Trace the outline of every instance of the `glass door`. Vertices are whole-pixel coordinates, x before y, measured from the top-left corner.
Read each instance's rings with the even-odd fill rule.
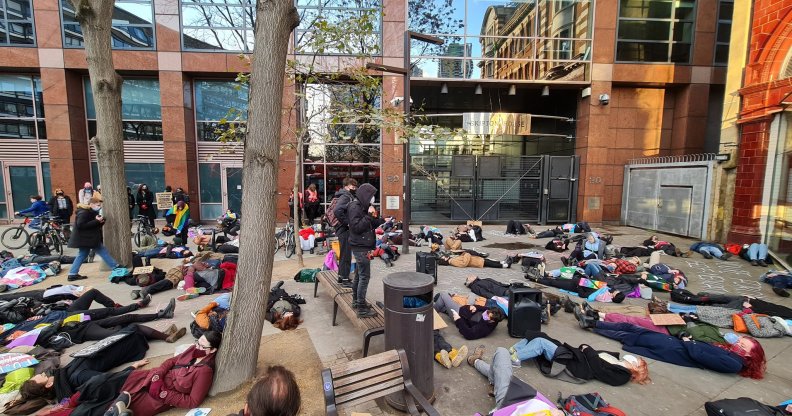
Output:
[[[224,201],[224,206],[236,213],[241,214],[242,181],[243,176],[241,167],[230,167],[226,166],[223,170],[224,179],[223,184],[225,188],[223,194]]]
[[[30,199],[30,195],[41,195],[40,191],[39,182],[40,173],[38,164],[9,164],[5,163],[6,193],[6,200],[10,202],[9,211],[9,217],[13,217],[13,212],[19,211],[27,208],[31,206]]]

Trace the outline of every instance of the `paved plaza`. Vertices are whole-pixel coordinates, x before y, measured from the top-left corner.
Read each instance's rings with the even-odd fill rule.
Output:
[[[634,384],[612,387],[593,380],[580,386],[543,377],[532,363],[524,363],[522,368],[516,368],[514,374],[554,400],[560,392],[566,395],[577,393],[596,392],[631,416],[680,415],[704,415],[703,402],[716,399],[748,396],[772,405],[792,397],[792,346],[789,338],[760,340],[769,359],[765,380],[757,381],[733,375],[725,375],[648,360],[652,383],[644,386]],[[294,282],[292,278],[297,268],[295,259],[287,260],[278,252],[273,280],[286,280],[284,288],[290,293],[303,295],[308,303],[302,307],[303,328],[307,329],[314,346],[324,365],[356,359],[362,355],[362,335],[341,313],[336,327],[331,326],[332,298],[320,290],[318,298],[313,298],[313,284]],[[763,270],[735,257],[727,261],[707,260],[695,253],[689,258],[662,257],[662,261],[682,269],[690,279],[689,290],[706,290],[751,295],[792,307],[791,299],[779,297],[757,279]],[[477,412],[485,414],[493,408],[494,400],[487,395],[486,380],[466,363],[457,368],[447,369],[434,362],[435,407],[444,415],[471,415]],[[500,260],[508,253],[536,250],[546,254],[549,269],[560,267],[560,254],[543,249],[547,240],[503,236],[504,225],[484,225],[486,241],[465,244],[465,248],[473,248],[490,253],[490,258]],[[573,315],[560,311],[542,329],[551,336],[571,345],[589,344],[598,350],[621,351],[618,343],[579,328]],[[466,276],[473,274],[506,282],[528,282],[523,277],[518,264],[509,269],[461,269],[441,265],[436,290],[469,294],[463,283]],[[382,276],[399,271],[414,271],[414,250],[429,250],[425,247],[411,248],[411,253],[399,259],[391,269],[377,258],[372,263],[373,278],[369,288],[370,301],[383,300]],[[129,293],[133,286],[111,284],[98,263],[84,265],[83,270],[90,278],[80,283],[98,288],[123,305],[130,302]],[[153,321],[153,327],[164,329],[173,322],[185,327],[193,320],[189,313],[207,304],[213,297],[204,296],[178,303],[174,320]],[[478,344],[486,345],[485,359],[489,360],[496,347],[509,347],[518,340],[508,336],[505,321],[486,339],[466,342],[471,351]],[[632,228],[611,226],[594,229],[615,235],[614,244],[620,246],[639,245],[651,232]],[[399,414],[381,402],[360,405],[357,410],[375,414]],[[173,290],[155,295],[147,312],[163,306],[180,292]],[[174,345],[154,341],[147,356],[173,354]],[[457,348],[465,342],[451,324],[442,334]],[[66,271],[29,289],[38,289],[66,281]],[[155,259],[152,264],[165,270],[178,264],[179,260]],[[306,267],[320,267],[323,255],[306,255]],[[662,237],[682,248],[689,246],[692,240],[669,236]],[[373,338],[371,354],[384,351],[384,337]],[[264,336],[275,334],[279,330],[265,324]],[[628,299],[625,303],[645,305],[646,300]],[[492,245],[522,247],[515,250],[493,247]],[[176,345],[193,342],[188,335]],[[316,368],[317,389],[320,388],[319,373],[321,368]],[[668,294],[659,294],[661,298],[668,299]],[[439,227],[445,232],[451,227]],[[558,294],[555,289],[545,289]]]

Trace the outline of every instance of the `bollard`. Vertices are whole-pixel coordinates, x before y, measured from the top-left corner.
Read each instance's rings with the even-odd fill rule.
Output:
[[[412,272],[397,272],[383,278],[384,294],[385,350],[404,348],[407,355],[413,383],[426,399],[431,402],[435,400],[433,373],[433,277],[427,274]],[[399,392],[386,396],[386,403],[402,412],[407,410],[403,395]]]

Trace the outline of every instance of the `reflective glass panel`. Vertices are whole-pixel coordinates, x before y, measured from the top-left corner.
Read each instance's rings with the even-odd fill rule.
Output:
[[[43,110],[41,99],[41,91],[40,78],[20,75],[0,75],[0,138],[7,139],[46,139],[46,133],[44,129]]]
[[[19,45],[31,45],[35,44],[35,40],[33,23],[32,0],[4,0],[0,2],[0,46]]]
[[[200,194],[201,202],[204,203],[222,203],[221,177],[221,165],[213,163],[199,163]]]
[[[123,132],[125,141],[163,141],[162,122],[130,121],[123,121]],[[88,120],[88,129],[89,137],[95,136],[97,132],[96,120]]]
[[[113,14],[112,45],[113,49],[153,49],[155,45],[153,7],[151,0],[116,0]],[[63,23],[63,31],[64,47],[75,48],[81,48],[85,46],[80,25],[76,22],[74,9],[70,0],[61,0],[61,12]]]
[[[687,63],[690,59],[690,50],[693,37],[696,3],[692,0],[669,1],[665,0],[620,0],[616,58],[619,61],[650,62],[670,62]]]
[[[298,29],[295,33],[295,51],[299,54],[309,54],[316,53],[328,55],[355,55],[359,54],[376,55],[381,55],[381,21],[382,13],[381,2],[377,0],[296,0],[300,19]],[[321,24],[326,24],[328,29],[314,34],[313,29]],[[348,26],[354,30],[334,31],[333,27],[343,27]],[[320,32],[323,36],[318,36]]]
[[[164,164],[160,163],[125,163],[125,169],[127,184],[135,193],[140,184],[147,184],[149,189],[153,192],[163,192],[165,188],[165,179]]]
[[[252,48],[248,41],[248,37],[245,30],[239,29],[207,29],[183,28],[183,44],[185,49],[190,50],[210,50],[231,51],[250,52]]]
[[[228,113],[231,108],[238,110],[244,113],[246,119],[248,100],[248,86],[232,81],[200,80],[202,81],[195,81],[195,97],[196,119],[200,121],[216,121],[228,117]]]
[[[160,94],[159,81],[155,79],[124,79],[122,90],[122,117],[126,120],[161,120]],[[95,110],[90,82],[89,78],[84,78],[84,82],[86,99],[86,111],[88,119],[95,119],[96,115]]]
[[[33,100],[33,94],[31,81],[30,77],[10,75],[0,75],[0,117],[34,117]]]
[[[213,50],[251,52],[253,44],[253,31],[255,16],[255,10],[249,1],[230,0],[226,2],[195,0],[189,1],[183,0],[181,9],[182,29],[182,41],[184,50]]]

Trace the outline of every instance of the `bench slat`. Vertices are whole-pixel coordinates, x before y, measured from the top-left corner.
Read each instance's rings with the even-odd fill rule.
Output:
[[[333,375],[333,384],[336,389],[351,384],[356,383],[367,378],[391,372],[392,370],[401,370],[401,364],[398,362],[380,366],[355,373],[341,376]]]
[[[382,383],[344,395],[336,395],[336,405],[345,407],[379,398],[391,393],[404,390],[403,380],[400,378]]]
[[[345,363],[339,364],[330,368],[332,374],[334,379],[352,374],[358,372],[365,371],[371,368],[390,364],[396,362],[401,366],[400,359],[396,350],[390,350],[385,352]]]
[[[354,377],[354,383],[348,385],[340,388],[334,384],[336,397],[362,390],[369,387],[381,385],[395,379],[398,383],[403,384],[403,378],[401,368],[373,377],[363,378]]]

